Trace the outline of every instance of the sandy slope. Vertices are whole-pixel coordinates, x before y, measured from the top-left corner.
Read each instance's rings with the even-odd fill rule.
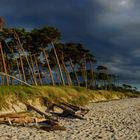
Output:
[[[140,98],[132,98],[130,99],[126,99],[115,101],[106,102],[98,103],[91,103],[87,106],[90,110],[90,112],[84,117],[88,119],[86,120],[70,119],[61,119],[59,123],[64,124],[67,130],[65,131],[57,131],[49,132],[33,129],[22,127],[13,127],[4,125],[0,125],[0,140],[32,140],[85,140],[117,140],[140,140]]]

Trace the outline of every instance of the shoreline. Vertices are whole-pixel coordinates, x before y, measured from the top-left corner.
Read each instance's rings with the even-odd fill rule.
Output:
[[[86,120],[63,118],[60,119],[60,124],[65,126],[66,127],[66,131],[59,131],[61,130],[47,132],[42,130],[33,129],[24,127],[15,127],[4,125],[0,125],[0,132],[1,130],[0,140],[4,139],[15,140],[27,139],[30,140],[34,139],[35,140],[46,140],[44,139],[51,140],[56,140],[60,139],[65,140],[83,140],[81,139],[88,140],[96,139],[94,140],[103,139],[101,140],[113,139],[117,140],[124,139],[139,140],[140,136],[140,104],[140,98],[131,98],[127,99],[117,100],[107,102],[93,103],[89,103],[86,107],[91,110],[85,115]]]

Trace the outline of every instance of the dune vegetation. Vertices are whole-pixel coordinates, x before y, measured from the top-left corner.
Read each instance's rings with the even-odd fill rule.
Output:
[[[68,102],[75,105],[85,105],[91,101],[91,102],[106,101],[114,99],[120,99],[124,98],[135,97],[139,95],[137,94],[126,92],[126,93],[114,91],[98,90],[92,90],[81,87],[77,87],[59,86],[34,86],[30,87],[26,86],[7,86],[0,86],[0,109],[10,109],[11,107],[11,105],[21,103],[30,102],[35,103],[37,100],[39,104],[43,106],[48,106],[52,104],[52,103],[67,102]]]

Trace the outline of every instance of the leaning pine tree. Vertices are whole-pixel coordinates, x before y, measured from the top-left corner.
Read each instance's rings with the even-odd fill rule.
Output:
[[[2,59],[3,66],[4,72],[6,75],[6,84],[9,85],[9,79],[7,73],[8,75],[7,71],[7,67],[5,61],[4,52],[3,51],[2,42],[1,44],[2,39],[0,37],[0,52]],[[4,21],[2,17],[0,17],[0,32],[2,32],[4,24]]]

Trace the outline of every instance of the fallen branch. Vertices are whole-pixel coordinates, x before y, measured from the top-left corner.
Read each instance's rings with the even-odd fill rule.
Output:
[[[4,124],[12,126],[22,126],[26,127],[33,128],[41,129],[46,131],[59,130],[66,130],[64,126],[60,126],[58,123],[58,122],[46,119],[47,118],[39,117],[33,117],[33,115],[29,113],[25,112],[25,114],[22,112],[18,112],[20,113],[12,113],[0,115],[0,124]]]
[[[79,111],[88,112],[90,110],[88,109],[84,108],[80,106],[76,106],[68,103],[62,102],[60,102],[61,104],[70,108],[76,111],[81,110]]]
[[[30,108],[34,110],[41,115],[45,116],[45,118],[46,118],[53,121],[57,121],[57,120],[53,118],[46,113],[37,108],[30,104],[25,103],[28,109],[29,108]]]
[[[11,75],[7,74],[3,72],[0,72],[0,75],[7,76],[11,78],[16,80],[17,81],[18,81],[30,87],[32,86],[26,82],[23,81]]]
[[[12,118],[17,118],[29,116],[32,116],[32,114],[28,112],[18,112],[16,113],[10,113],[2,114],[1,113],[0,118],[9,118],[7,117]]]
[[[63,109],[63,114],[62,112],[61,116],[65,117],[70,115],[77,118],[84,120],[86,119],[76,114],[76,113],[77,112],[72,109],[63,105],[54,104],[54,106],[56,106],[62,109]]]
[[[20,125],[25,125],[31,123],[37,123],[42,122],[47,120],[43,118],[38,118],[26,116],[27,117],[18,117],[12,118],[14,117],[10,118],[11,117],[4,118],[0,118],[0,124],[10,124],[11,125],[16,123]]]

